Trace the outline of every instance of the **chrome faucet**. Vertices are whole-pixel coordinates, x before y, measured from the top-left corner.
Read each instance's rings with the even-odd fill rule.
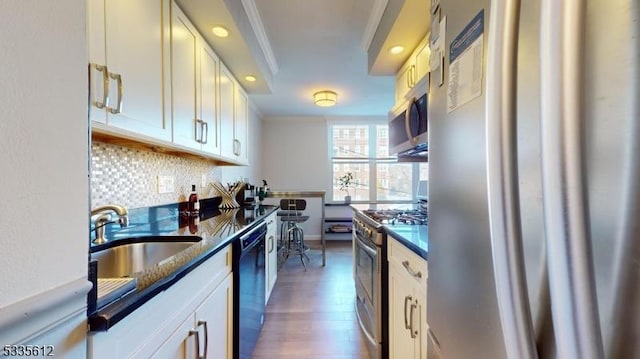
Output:
[[[95,239],[93,241],[94,244],[103,244],[108,241],[104,238],[104,225],[111,223],[119,223],[121,227],[127,227],[129,223],[128,216],[128,212],[126,208],[122,206],[114,204],[109,204],[94,208],[91,212],[92,217],[97,215],[94,226],[96,233]],[[116,222],[112,221],[111,213],[108,212],[115,212],[118,216],[118,221]]]

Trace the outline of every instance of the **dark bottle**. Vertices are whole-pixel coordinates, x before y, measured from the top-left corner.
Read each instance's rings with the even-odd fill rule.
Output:
[[[189,232],[192,234],[196,234],[198,231],[199,220],[199,216],[196,215],[189,218]]]
[[[192,192],[189,197],[188,209],[190,213],[191,216],[198,216],[199,214],[200,205],[199,203],[198,196],[196,190],[196,186],[192,184]]]

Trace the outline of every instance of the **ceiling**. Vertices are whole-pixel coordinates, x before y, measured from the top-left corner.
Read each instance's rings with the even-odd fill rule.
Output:
[[[394,75],[413,49],[427,33],[429,21],[428,0],[176,0],[180,6],[245,89],[253,105],[263,117],[350,116],[385,116],[394,104]],[[332,90],[338,93],[337,105],[330,107],[318,107],[313,104],[313,93],[320,90]],[[215,37],[210,30],[215,25],[223,25],[230,30],[230,36],[223,39]],[[387,49],[396,44],[404,45],[406,50],[398,55],[391,55]],[[259,79],[252,83],[243,79],[249,73]]]

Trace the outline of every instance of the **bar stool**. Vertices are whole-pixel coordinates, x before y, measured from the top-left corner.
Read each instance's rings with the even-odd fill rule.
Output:
[[[298,224],[307,221],[309,217],[302,214],[306,207],[306,200],[302,199],[281,199],[280,206],[282,210],[277,213],[281,220],[280,244],[285,247],[285,260],[292,254],[299,255],[304,268],[306,272],[305,257],[309,262],[309,258],[305,253],[310,249],[304,245],[304,234],[303,230]]]

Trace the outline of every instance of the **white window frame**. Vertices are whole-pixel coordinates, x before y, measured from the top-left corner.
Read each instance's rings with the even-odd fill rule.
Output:
[[[327,134],[328,144],[327,148],[329,164],[328,184],[327,188],[330,195],[326,200],[329,203],[339,203],[343,201],[333,199],[333,185],[335,181],[333,169],[334,160],[339,160],[346,161],[353,160],[354,163],[366,161],[369,165],[369,169],[370,179],[369,200],[359,201],[352,199],[352,203],[410,203],[415,202],[416,190],[417,189],[420,175],[419,163],[412,163],[412,181],[411,185],[412,191],[412,200],[378,200],[376,187],[377,179],[377,163],[386,162],[397,163],[397,157],[393,156],[382,158],[374,158],[370,157],[366,158],[358,159],[346,157],[333,157],[333,126],[338,125],[349,125],[358,126],[367,125],[369,132],[368,150],[376,149],[377,129],[377,125],[387,125],[387,120],[375,119],[366,120],[360,118],[352,120],[327,120]],[[338,138],[344,138],[344,130],[340,130]]]

